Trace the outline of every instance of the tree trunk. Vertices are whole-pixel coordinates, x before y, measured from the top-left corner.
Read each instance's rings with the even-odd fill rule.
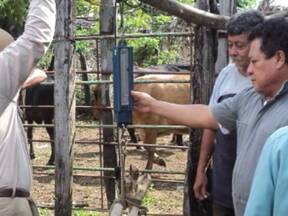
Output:
[[[218,52],[217,59],[215,67],[215,71],[217,75],[228,63],[228,59],[229,60],[227,49],[228,51],[227,44],[227,38],[226,40],[227,35],[225,34],[226,35],[222,37],[220,33],[218,36]],[[235,0],[220,0],[220,13],[221,15],[230,16],[236,12],[236,4]]]
[[[197,26],[195,29],[195,35],[194,46],[195,52],[193,62],[192,86],[191,99],[192,103],[196,103],[207,104],[210,96],[214,79],[215,61],[216,57],[215,53],[216,43],[216,31],[202,26]],[[184,192],[183,215],[191,216],[192,215],[198,216],[211,215],[211,204],[206,205],[207,203],[203,202],[199,202],[195,199],[193,191],[193,186],[196,174],[200,146],[201,136],[201,130],[192,130],[190,136],[192,145],[189,145],[187,165],[186,175],[185,180]],[[210,3],[206,0],[198,0],[197,2],[199,7],[204,10],[210,10],[214,8],[211,2]]]
[[[229,18],[230,17],[217,15],[206,11],[204,11],[201,7],[200,9],[190,6],[186,4],[178,3],[177,1],[173,0],[141,0],[141,1],[158,9],[165,12],[183,19],[184,20],[189,23],[193,23],[198,25],[202,25],[215,29],[225,29],[225,27],[226,23]]]

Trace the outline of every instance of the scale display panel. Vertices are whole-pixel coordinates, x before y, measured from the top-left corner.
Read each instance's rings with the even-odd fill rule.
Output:
[[[130,93],[129,82],[129,60],[128,49],[121,49],[120,52],[120,62],[121,60],[120,69],[121,88],[121,106],[128,106],[129,104],[129,97]]]
[[[133,52],[132,47],[122,46],[118,46],[113,49],[113,81],[114,107],[115,121],[119,125],[126,125],[132,123],[132,109],[133,107],[132,102],[132,98],[130,93],[133,88]]]

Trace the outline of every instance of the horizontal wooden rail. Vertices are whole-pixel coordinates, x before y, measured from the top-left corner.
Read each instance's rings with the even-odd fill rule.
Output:
[[[131,39],[135,38],[152,37],[192,37],[194,34],[191,32],[164,32],[160,33],[144,33],[138,34],[140,33],[132,34],[125,34],[120,36],[120,35],[115,37],[115,35],[76,35],[74,39],[79,41],[86,40],[98,40],[109,39],[113,39],[118,38],[116,39],[122,38]]]
[[[132,128],[149,129],[187,129],[188,127],[180,125],[127,125],[127,128]],[[86,124],[88,125],[80,124],[75,124],[76,128],[117,128],[117,125],[106,125]],[[54,124],[23,124],[25,128],[26,127],[54,127]]]
[[[139,84],[159,83],[190,83],[190,80],[157,80],[135,80],[134,83]],[[104,84],[113,84],[113,81],[111,80],[94,80],[92,81],[76,81],[75,84],[80,85],[87,85]],[[43,85],[54,85],[54,82],[44,82],[40,84]]]
[[[188,148],[187,146],[183,146],[167,145],[152,144],[140,143],[129,143],[128,142],[127,147],[153,147],[159,149],[176,149],[187,150]],[[90,141],[76,141],[73,143],[78,144],[85,144],[102,145],[118,145],[118,143],[114,142],[108,142]],[[31,140],[32,142],[36,142],[41,143],[39,142],[46,143],[55,142],[53,141],[55,140]]]
[[[166,174],[181,175],[185,175],[185,173],[180,171],[168,170],[150,170],[144,169],[146,170],[139,170],[139,172],[143,173]],[[73,171],[91,171],[95,172],[98,171],[102,171],[115,172],[115,168],[100,167],[92,168],[74,167],[73,166]],[[32,166],[33,169],[39,169],[54,170],[55,168],[55,166],[48,165],[44,166],[45,165],[41,166],[37,165],[39,166]],[[129,173],[129,170],[125,170],[125,172]]]

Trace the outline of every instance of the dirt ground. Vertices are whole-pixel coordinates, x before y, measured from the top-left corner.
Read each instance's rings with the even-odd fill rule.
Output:
[[[153,182],[148,192],[145,197],[143,205],[148,208],[148,213],[161,214],[182,215],[183,185],[184,175],[180,174],[152,174],[152,179],[178,180],[178,183],[164,182]],[[105,190],[101,180],[99,171],[74,171],[73,188],[73,204],[75,207],[92,208],[107,208]],[[33,188],[32,195],[40,206],[49,206],[54,205],[54,170],[49,170],[37,167],[33,169]],[[95,144],[74,144],[74,168],[96,168],[100,167],[99,146]],[[155,165],[154,170],[175,171],[184,173],[186,165],[187,151],[179,149],[158,149],[158,154],[166,160],[167,168],[160,167]],[[129,147],[126,162],[127,165],[132,164],[140,169],[144,169],[146,162],[146,151],[137,150],[135,147]],[[34,144],[37,158],[33,160],[33,166],[42,166],[47,163],[50,152],[50,143],[40,142]],[[98,141],[99,129],[76,128],[76,141]],[[44,128],[34,128],[34,139],[38,140],[43,139],[47,141],[48,137]],[[172,135],[158,138],[158,144],[169,144]],[[51,212],[46,215],[54,215]],[[98,215],[108,215],[102,213]],[[88,124],[86,121],[84,124]]]

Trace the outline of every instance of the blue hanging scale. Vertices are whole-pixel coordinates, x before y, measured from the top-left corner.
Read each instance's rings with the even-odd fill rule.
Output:
[[[133,51],[132,47],[127,46],[123,45],[120,45],[113,48],[112,52],[113,58],[113,81],[114,107],[115,121],[120,128],[124,125],[131,124],[132,122],[132,112],[133,106],[132,102],[131,91],[133,88]]]

